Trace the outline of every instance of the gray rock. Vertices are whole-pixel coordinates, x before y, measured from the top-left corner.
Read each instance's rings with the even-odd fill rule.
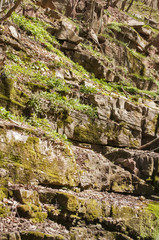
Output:
[[[10,26],[9,29],[11,33],[12,37],[18,40],[20,36],[18,32],[14,26]]]
[[[146,24],[142,21],[140,21],[133,19],[128,19],[127,24],[132,27],[136,28],[140,27],[139,28],[143,26],[144,25]]]
[[[40,204],[39,197],[38,193],[37,192],[32,190],[18,189],[19,190],[14,190],[13,192],[15,197],[20,203],[24,204],[31,203],[38,206]]]
[[[2,168],[0,168],[0,177],[3,178],[7,176],[8,175],[8,171],[6,169]]]
[[[55,32],[55,37],[59,40],[64,40],[75,43],[76,45],[80,43],[82,40],[82,38],[78,36],[78,34],[76,30],[76,27],[73,25],[67,22],[62,22],[62,24],[60,28]]]

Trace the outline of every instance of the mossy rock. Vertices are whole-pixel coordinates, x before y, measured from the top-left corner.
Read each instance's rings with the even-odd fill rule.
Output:
[[[125,223],[128,231],[130,235],[136,238],[138,237],[138,239],[150,239],[150,237],[152,237],[154,226],[153,226],[154,224],[151,218],[151,215],[147,214],[144,213],[144,217],[143,214],[140,214],[139,217],[135,218],[135,217],[130,219]]]
[[[159,223],[152,212],[147,210],[146,208],[140,209],[135,209],[128,207],[122,207],[120,212],[117,213],[118,217],[123,220],[127,230],[128,234],[135,238],[142,239],[156,239],[152,237],[154,233],[158,228],[159,227]],[[123,209],[124,211],[121,210]]]
[[[0,234],[0,239],[3,240],[8,240],[8,234]]]
[[[62,122],[64,121],[59,121],[61,120],[57,121],[57,127],[59,128],[63,128],[64,123]]]
[[[48,216],[47,212],[36,212],[32,215],[35,216],[30,220],[34,223],[40,222],[38,223],[40,223],[45,221]]]
[[[107,201],[102,201],[102,217],[105,217],[103,218],[108,217],[109,217],[111,213],[110,203]]]
[[[63,121],[67,124],[69,124],[73,123],[73,120],[71,116],[67,116],[67,118]]]
[[[92,222],[96,220],[101,218],[102,216],[102,208],[100,203],[99,203],[94,199],[88,199],[90,200],[86,201],[86,210],[85,217],[87,221]]]
[[[47,217],[47,213],[45,212],[41,212],[41,207],[38,207],[32,204],[22,204],[24,205],[19,205],[17,208],[18,215],[21,217],[27,218],[32,220],[34,222],[44,222],[44,221]]]
[[[147,212],[150,212],[156,216],[154,217],[158,218],[156,219],[159,220],[159,203],[157,202],[150,202],[147,206],[147,208],[145,208],[149,211]]]
[[[27,205],[23,204],[25,205],[19,205],[17,208],[17,212],[20,217],[29,218],[33,217],[33,211],[31,207],[32,206]]]
[[[77,212],[79,208],[79,204],[77,199],[76,196],[75,196],[71,194],[62,192],[58,192],[57,195],[56,200],[57,198],[57,203],[59,204],[62,209],[62,210],[72,212]]]
[[[14,80],[10,78],[9,78],[4,74],[6,73],[2,73],[1,75],[0,92],[0,98],[7,101],[6,103],[6,107],[9,108],[13,112],[16,105],[22,108],[24,108],[24,106],[27,102],[29,100],[29,96],[23,92],[19,91],[19,90],[14,88]],[[14,107],[12,107],[13,105]]]
[[[120,207],[121,206],[112,205],[111,210],[111,214],[114,219],[120,218],[125,219],[129,218],[130,219],[134,217],[135,215],[136,217],[136,212],[133,208],[128,206],[124,206]]]
[[[138,56],[134,56],[133,51],[129,51],[128,48],[126,49],[128,60],[130,65],[130,69],[131,73],[136,73],[134,74],[142,75],[142,77],[145,73],[145,67],[143,63],[142,64],[142,59],[138,59],[140,58]]]
[[[92,122],[93,123],[89,123],[85,125],[79,126],[81,125],[76,126],[74,130],[74,134],[73,138],[78,141],[80,142],[91,143],[99,143],[100,145],[101,141],[100,139],[102,132],[103,134],[105,130],[104,127],[101,126],[97,126],[97,124]]]
[[[22,203],[23,204],[25,204],[30,203],[35,205],[38,206],[40,205],[39,196],[37,192],[36,191],[21,189],[17,189],[19,190],[15,190],[13,191],[14,195],[18,201]]]
[[[6,143],[4,151],[1,151],[0,163],[0,167],[3,167],[5,169],[9,169],[9,181],[15,183],[19,183],[28,184],[32,179],[36,179],[42,184],[52,186],[69,186],[73,187],[78,185],[79,181],[76,163],[73,153],[69,145],[65,144],[61,144],[60,147],[55,144],[51,140],[43,141],[37,137],[33,136],[29,136],[20,132],[8,130],[9,131],[2,130],[1,138],[2,136]],[[58,156],[56,150],[58,147]]]
[[[31,232],[21,232],[20,236],[21,234],[21,239],[24,240],[44,240],[45,236],[45,234],[41,232],[33,232],[29,231]]]
[[[21,240],[65,240],[65,239],[62,235],[58,234],[51,235],[42,233],[43,232],[36,232],[30,231],[28,232],[22,232],[20,233],[21,237]]]
[[[11,99],[12,96],[14,91],[14,80],[7,77],[4,72],[1,74],[1,84],[0,82],[1,90],[1,94],[5,95],[7,98]]]
[[[55,206],[51,205],[52,206],[48,205],[50,206],[46,206],[47,211],[48,215],[48,219],[49,218],[52,220],[57,220],[59,215],[60,215],[61,211],[61,209],[57,209]]]
[[[0,200],[1,202],[4,198],[8,198],[8,196],[9,192],[7,188],[0,188]]]
[[[7,206],[2,205],[4,204],[0,204],[0,217],[5,217],[9,215],[10,215],[10,208]]]
[[[39,194],[39,198],[41,203],[50,204],[52,204],[53,203],[55,199],[56,193],[55,193],[48,191],[41,191],[37,194]]]

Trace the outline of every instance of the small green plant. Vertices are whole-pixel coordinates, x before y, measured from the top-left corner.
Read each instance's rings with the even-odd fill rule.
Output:
[[[31,126],[40,127],[44,127],[42,128],[47,129],[49,127],[49,123],[47,119],[43,118],[38,118],[36,114],[34,112],[32,115],[27,121]]]
[[[140,53],[133,49],[130,49],[127,45],[127,48],[132,55],[136,58],[140,60],[140,59],[144,59],[146,57],[144,55]]]
[[[96,57],[99,57],[101,61],[102,59],[103,61],[103,59],[109,62],[111,62],[111,58],[110,58],[103,54],[101,52],[94,49],[93,48],[92,44],[91,43],[90,41],[89,44],[87,44],[81,43],[81,46],[85,49],[89,50],[92,55]]]
[[[7,57],[11,60],[12,60],[16,63],[21,65],[22,63],[23,65],[23,61],[20,59],[21,58],[16,55],[10,52],[6,52]]]
[[[3,107],[0,107],[0,118],[5,119],[9,119],[9,118],[13,119],[14,118],[12,114]]]
[[[111,16],[110,12],[106,9],[105,8],[104,12],[109,18]]]
[[[44,72],[44,71],[48,71],[49,70],[47,66],[45,66],[47,65],[40,61],[36,61],[32,63],[30,63],[30,67],[33,69],[38,70],[40,70]]]
[[[66,83],[64,79],[61,79],[54,77],[50,78],[47,78],[44,82],[48,87],[54,89],[54,91],[69,93],[70,92],[70,88],[69,87]]]
[[[91,105],[80,104],[78,99],[71,99],[70,101],[69,99],[69,104],[70,104],[72,108],[78,111],[80,111],[84,113],[93,118],[97,118],[97,109]]]
[[[97,89],[94,87],[89,86],[81,85],[80,90],[81,93],[88,94],[93,93],[97,93]]]
[[[114,30],[118,32],[121,32],[121,26],[125,25],[124,24],[117,22],[112,22],[106,26],[108,27],[108,28],[112,30]]]
[[[17,116],[12,113],[11,112],[6,110],[4,107],[0,107],[0,118],[7,120],[15,120],[19,122],[25,122],[26,120],[26,118],[25,117],[21,115],[17,115]]]

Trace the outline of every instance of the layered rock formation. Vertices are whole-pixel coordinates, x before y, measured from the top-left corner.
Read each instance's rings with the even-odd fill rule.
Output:
[[[36,4],[31,1],[24,3],[0,28],[0,59],[1,67],[0,90],[0,221],[0,239],[7,240],[25,240],[33,239],[37,240],[66,239],[76,240],[81,239],[117,240],[158,239],[159,235],[159,207],[158,202],[159,180],[159,140],[158,136],[159,120],[158,99],[159,59],[159,52],[157,38],[159,31],[158,27],[159,17],[157,11],[140,1],[135,1],[128,14],[120,10],[120,0],[115,8],[106,1],[79,1],[74,9],[71,1],[41,1]],[[147,22],[143,10],[151,11],[151,18]]]

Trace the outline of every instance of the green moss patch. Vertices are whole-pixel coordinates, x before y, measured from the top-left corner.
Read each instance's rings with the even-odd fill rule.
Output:
[[[4,204],[0,204],[0,217],[5,217],[10,215],[10,208],[8,206],[4,206]]]
[[[86,212],[85,217],[87,221],[91,222],[101,218],[102,216],[102,210],[101,206],[96,200],[92,199],[91,199],[87,201],[86,204]]]
[[[152,202],[148,204],[147,209],[147,210],[151,212],[155,215],[158,220],[159,220],[159,203],[155,202]]]
[[[64,193],[58,192],[57,195],[57,202],[59,203],[63,210],[67,211],[74,212],[78,211],[79,207],[79,204],[77,200],[76,196],[73,195],[68,193]]]
[[[62,235],[58,234],[51,235],[42,233],[42,232],[26,231],[27,232],[22,232],[20,233],[21,237],[22,240],[63,240],[65,239]]]
[[[44,222],[47,217],[47,213],[46,212],[42,212],[40,207],[34,206],[36,205],[31,204],[27,203],[29,204],[20,205],[18,206],[17,211],[20,217],[22,217],[26,218],[31,219],[32,222]]]
[[[52,140],[48,141],[49,146],[50,146],[48,150],[47,155],[43,152],[42,143],[38,137],[33,136],[29,136],[14,132],[15,136],[16,135],[20,136],[25,139],[20,141],[15,141],[14,137],[8,142],[5,131],[1,133],[4,134],[4,138],[6,142],[6,147],[5,152],[2,152],[0,160],[0,164],[3,168],[8,169],[8,164],[11,164],[9,168],[9,174],[8,178],[12,181],[10,182],[27,184],[31,179],[37,179],[41,183],[46,185],[61,186],[77,186],[79,181],[77,173],[77,169],[76,164],[73,153],[71,151],[70,146],[61,142],[60,146],[59,157],[56,156],[55,151],[57,147]]]

